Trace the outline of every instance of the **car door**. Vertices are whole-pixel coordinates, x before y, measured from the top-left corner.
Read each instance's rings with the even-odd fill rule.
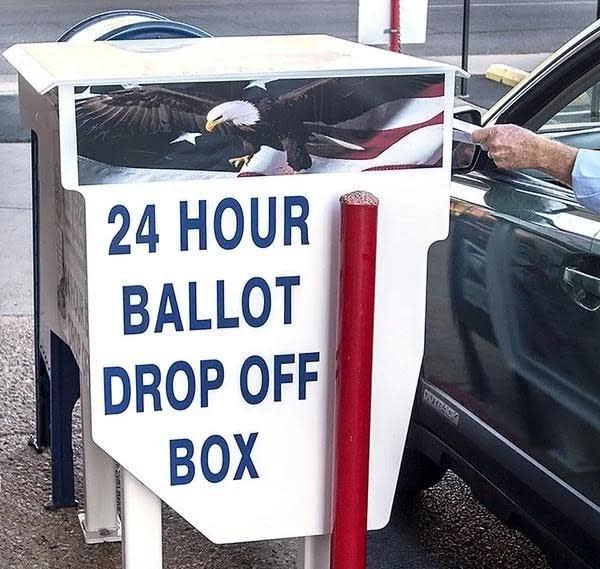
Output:
[[[600,515],[600,214],[578,205],[573,192],[538,172],[510,172],[497,169],[485,159],[474,173],[455,177],[452,187],[449,239],[432,247],[429,260],[426,343],[422,377],[477,417],[500,437],[559,482],[574,500],[583,500]],[[598,26],[541,70],[539,74],[498,105],[485,120],[488,124],[512,122],[581,147],[600,149],[600,139],[593,92],[600,78]],[[598,535],[600,516],[593,519],[582,513],[580,523],[591,536]]]

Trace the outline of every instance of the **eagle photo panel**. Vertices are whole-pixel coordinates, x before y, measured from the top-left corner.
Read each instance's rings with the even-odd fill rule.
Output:
[[[198,179],[303,173],[333,173],[441,166],[443,142],[444,75],[384,76],[185,83],[156,85],[97,86],[76,88],[75,99],[79,184],[86,185],[151,181]]]

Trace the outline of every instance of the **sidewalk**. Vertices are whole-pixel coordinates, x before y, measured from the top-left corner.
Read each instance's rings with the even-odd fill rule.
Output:
[[[0,198],[0,315],[32,315],[32,238],[30,167],[29,144],[0,144],[1,185]]]
[[[20,125],[19,107],[17,97],[14,93],[3,93],[0,89],[0,142],[22,142],[29,141],[30,137],[29,131],[22,129]]]

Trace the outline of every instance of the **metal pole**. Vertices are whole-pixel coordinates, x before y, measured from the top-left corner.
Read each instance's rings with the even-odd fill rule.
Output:
[[[34,369],[36,413],[36,435],[29,443],[38,453],[50,445],[49,416],[49,396],[44,388],[46,381],[42,376],[40,348],[40,239],[39,231],[40,227],[40,210],[39,145],[37,133],[31,129],[31,157],[32,179],[32,206],[33,282],[34,330]]]
[[[78,514],[86,543],[95,543],[117,541],[121,540],[121,526],[117,510],[117,488],[116,469],[114,460],[95,444],[91,437],[92,425],[92,418],[90,394],[87,382],[82,380],[81,385],[81,405],[83,450],[84,492],[85,498],[84,511]]]
[[[401,51],[400,40],[400,0],[391,0],[391,5],[390,28],[389,32],[390,34],[390,42],[389,47],[390,51],[399,52]]]
[[[330,535],[319,535],[315,536],[306,537],[298,539],[298,544],[296,565],[296,569],[329,569],[330,565]]]
[[[462,56],[461,67],[466,71],[468,71],[469,48],[470,22],[470,18],[471,0],[464,0],[463,15],[462,44]],[[468,79],[466,77],[461,78],[460,95],[462,97],[468,97]]]
[[[338,308],[338,339],[336,365],[336,403],[335,470],[333,500],[333,528],[331,540],[331,569],[366,569],[366,543],[368,491],[372,367],[378,199],[370,193],[357,191],[341,197],[340,252],[340,278]]]
[[[125,469],[121,466],[121,505],[123,529],[122,558],[122,569],[162,569],[163,565],[162,554],[162,537],[161,500]]]

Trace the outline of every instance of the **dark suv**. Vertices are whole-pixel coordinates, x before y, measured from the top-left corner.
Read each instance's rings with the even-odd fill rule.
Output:
[[[495,168],[484,152],[480,154],[471,172],[452,177],[449,238],[432,246],[429,257],[426,338],[422,370],[399,487],[401,497],[437,481],[447,467],[458,473],[502,520],[521,529],[541,545],[556,567],[600,567],[600,214],[580,206],[571,190],[537,171],[508,171]],[[480,119],[482,125],[514,123],[577,147],[600,149],[600,24],[593,24],[559,50]]]

